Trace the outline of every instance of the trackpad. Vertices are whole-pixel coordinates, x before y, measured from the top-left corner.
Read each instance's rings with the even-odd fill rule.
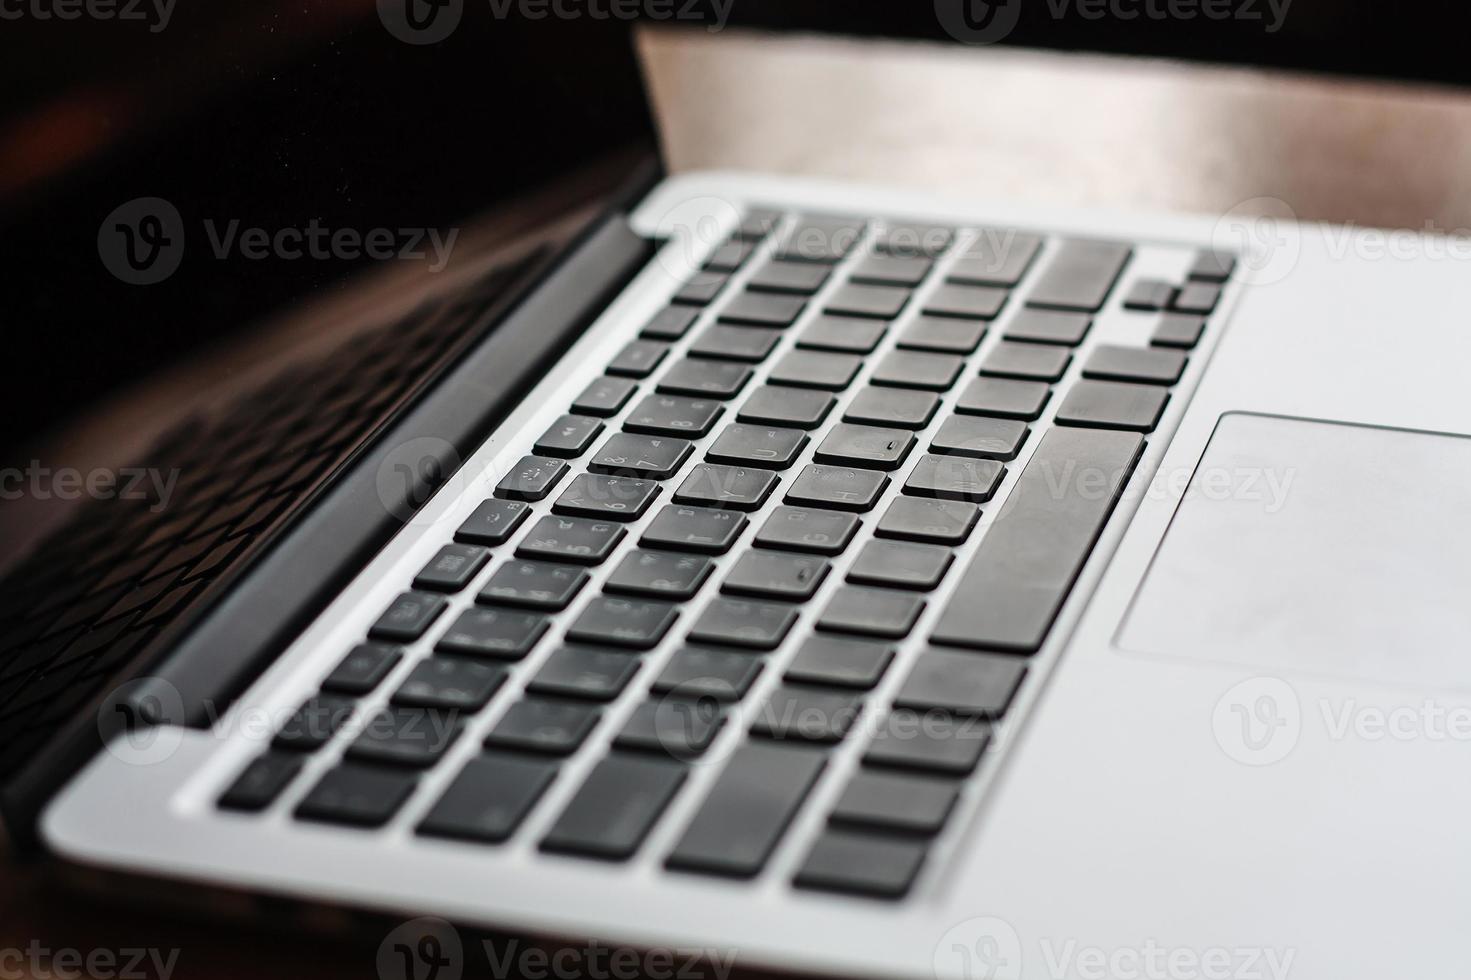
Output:
[[[1304,670],[1404,685],[1471,689],[1471,438],[1235,413],[1222,417],[1119,634],[1119,645],[1133,651],[1257,665],[1269,670]]]

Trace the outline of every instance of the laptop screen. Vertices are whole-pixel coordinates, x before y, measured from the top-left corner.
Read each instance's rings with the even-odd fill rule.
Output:
[[[628,20],[526,18],[520,5],[399,0],[343,0],[322,4],[227,0],[196,4],[151,1],[116,5],[113,17],[54,18],[36,4],[3,28],[11,41],[0,71],[10,97],[0,109],[0,225],[8,242],[9,280],[27,288],[6,290],[5,314],[12,433],[41,433],[85,412],[108,393],[302,298],[337,288],[355,273],[400,254],[443,255],[450,232],[472,215],[608,156],[654,145]],[[145,263],[178,235],[185,239],[176,267]],[[133,227],[133,238],[102,235],[111,217]]]

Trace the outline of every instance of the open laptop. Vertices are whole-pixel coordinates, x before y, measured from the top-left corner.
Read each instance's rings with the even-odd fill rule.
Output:
[[[1471,346],[1460,319],[1467,288],[1456,264],[1356,248],[1357,232],[1277,223],[1265,239],[1214,219],[1040,209],[812,180],[702,172],[640,185],[541,259],[489,259],[371,337],[263,389],[239,412],[180,429],[154,456],[209,475],[171,522],[108,509],[41,548],[5,585],[10,705],[45,704],[4,737],[9,831],[73,866],[409,917],[396,976],[437,976],[445,921],[616,945],[647,973],[652,953],[693,950],[752,968],[840,976],[919,977],[1438,975],[1457,949],[1469,892],[1459,729],[1429,719],[1466,718],[1471,415],[1458,383]],[[306,485],[291,482],[311,433],[332,451]],[[283,482],[257,497],[246,484],[279,468]],[[243,524],[241,497],[275,507]],[[1408,723],[1374,738],[1374,716]]]

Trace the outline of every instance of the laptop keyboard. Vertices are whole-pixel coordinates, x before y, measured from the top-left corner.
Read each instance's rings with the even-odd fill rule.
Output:
[[[264,811],[279,800],[314,752],[339,751],[341,759],[293,796],[297,820],[379,828],[394,818],[470,728],[482,746],[420,806],[414,833],[486,847],[510,841],[535,821],[538,849],[575,858],[625,862],[637,856],[703,764],[717,769],[659,861],[672,873],[751,878],[762,873],[827,772],[834,746],[862,739],[861,763],[834,797],[820,832],[801,843],[793,886],[889,899],[905,896],[953,815],[1153,432],[1234,269],[1230,256],[1199,254],[1178,279],[1131,277],[1135,245],[755,211],[542,434],[528,433],[528,452],[435,555],[218,802],[229,811]],[[1104,308],[1136,320],[1137,344],[1084,344]],[[589,759],[546,820],[528,820],[582,753]],[[363,704],[382,689],[387,704]]]

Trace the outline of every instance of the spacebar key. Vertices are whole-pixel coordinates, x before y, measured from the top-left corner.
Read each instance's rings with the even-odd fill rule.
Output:
[[[1143,437],[1132,432],[1055,428],[1046,433],[972,559],[931,636],[936,644],[1028,653],[1038,650],[1116,503],[1144,445]]]

